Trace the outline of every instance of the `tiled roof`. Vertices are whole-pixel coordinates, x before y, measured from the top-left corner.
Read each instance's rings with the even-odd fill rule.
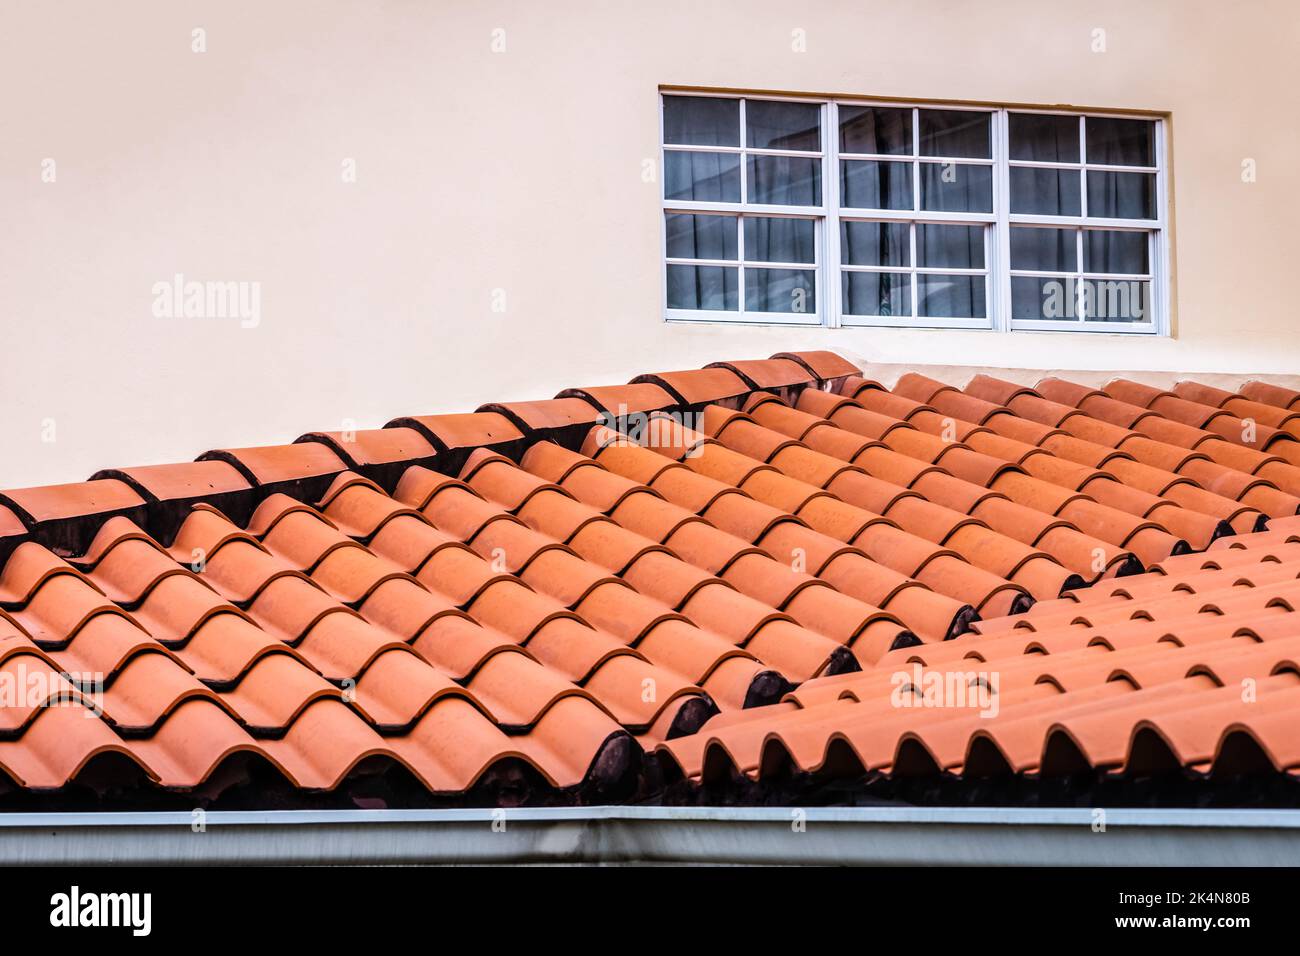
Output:
[[[652,799],[664,776],[706,782],[789,772],[1121,769],[1167,759],[1198,770],[1263,754],[1278,771],[1300,765],[1300,742],[1284,726],[1293,698],[1287,615],[1300,592],[1300,394],[1256,382],[1235,394],[1187,382],[1168,393],[1119,379],[1102,391],[1047,379],[1034,390],[978,375],[964,390],[911,373],[889,391],[831,352],[809,352],[640,376],[632,384],[569,389],[553,400],[490,405],[470,414],[401,417],[382,429],[306,435],[290,446],[210,451],[194,463],[106,470],[81,484],[0,492],[0,687],[38,687],[0,705],[0,788],[10,802],[52,793],[96,800],[215,799],[292,802],[325,793],[362,805],[444,799],[566,801]],[[949,673],[996,670],[999,716],[898,705],[897,672],[917,666]],[[1241,675],[1257,677],[1260,703],[1239,700]]]
[[[910,775],[956,774],[978,779],[1015,773],[1060,778],[1083,771],[1140,777],[1180,768],[1230,778],[1262,772],[1300,775],[1300,626],[1300,519],[1279,519],[1271,531],[1219,540],[1205,553],[1170,557],[1146,574],[1107,582],[1037,605],[1024,615],[979,622],[973,632],[946,643],[893,651],[867,671],[808,680],[774,708],[721,716],[690,737],[666,742],[660,747],[678,773],[708,784],[742,774],[756,780],[798,772],[852,777],[874,772]]]

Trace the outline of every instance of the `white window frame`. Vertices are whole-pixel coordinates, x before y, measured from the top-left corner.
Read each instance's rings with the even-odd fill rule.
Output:
[[[660,251],[663,262],[661,273],[663,314],[668,321],[719,322],[741,324],[819,326],[825,324],[827,290],[825,281],[827,196],[826,163],[829,147],[826,102],[807,97],[755,96],[728,94],[679,94],[661,90],[659,109],[660,129],[660,169],[667,171],[666,154],[670,152],[696,152],[736,154],[740,160],[740,201],[735,203],[662,198]],[[717,213],[733,216],[738,219],[784,217],[809,219],[814,222],[814,263],[775,263],[748,259],[745,252],[743,222],[737,222],[737,261],[667,258],[666,216],[674,214]],[[685,95],[739,100],[739,145],[735,147],[665,145],[663,131],[663,96]],[[822,205],[814,206],[794,206],[748,203],[748,160],[749,156],[786,156],[820,160]],[[746,102],[759,100],[819,105],[820,148],[819,152],[751,147],[747,145]],[[667,265],[720,266],[737,269],[738,310],[734,311],[670,309],[667,305]],[[805,313],[748,311],[745,307],[745,272],[746,268],[781,268],[813,272],[815,309]]]
[[[1167,336],[1170,332],[1170,290],[1166,122],[1159,114],[980,105],[931,101],[922,103],[859,98],[707,92],[665,87],[659,90],[660,170],[666,170],[666,153],[685,150],[740,155],[740,203],[666,200],[660,185],[660,247],[661,311],[667,321],[677,322],[840,327],[950,328],[982,330]],[[814,271],[816,309],[806,314],[745,311],[744,269],[758,265],[745,259],[743,224],[739,223],[737,261],[669,259],[666,255],[666,215],[673,213],[717,213],[735,216],[793,217],[814,220],[815,265],[762,262],[761,266]],[[1145,322],[1085,321],[1077,307],[1075,319],[1012,319],[1010,230],[1013,225],[1054,227],[1076,231],[1076,271],[1069,274],[1047,273],[1049,277],[1150,281],[1150,320]],[[1155,218],[1147,221],[1086,216],[1051,216],[1010,212],[1010,168],[1014,166],[1079,170],[1082,208],[1085,212],[1088,170],[1155,174]],[[663,143],[664,96],[713,97],[740,101],[739,146],[680,146]],[[822,206],[777,206],[747,203],[748,155],[785,155],[821,159]],[[747,147],[745,102],[755,100],[808,103],[820,105],[820,153]],[[841,159],[911,163],[914,208],[909,210],[875,210],[840,207],[840,169]],[[848,154],[839,151],[839,110],[842,105],[913,109],[913,152],[909,155]],[[938,212],[920,209],[920,163],[992,166],[992,213]],[[1033,113],[1076,117],[1080,125],[1080,161],[1072,164],[1010,159],[1008,153],[1010,113]],[[990,114],[991,158],[919,156],[919,109],[980,112]],[[1085,121],[1088,117],[1144,120],[1153,123],[1154,167],[1111,166],[1087,162]],[[840,262],[840,224],[847,221],[909,222],[912,248],[909,267],[850,266]],[[738,310],[726,312],[667,308],[668,264],[713,265],[737,269]],[[913,316],[855,316],[843,314],[842,271],[903,272],[911,275]],[[916,226],[928,224],[984,225],[986,266],[982,270],[918,267],[915,245]],[[985,276],[986,318],[950,318],[918,316],[917,275],[932,274],[977,274]],[[1091,228],[1148,233],[1148,275],[1113,276],[1083,272],[1082,232]]]
[[[1162,118],[1102,112],[1007,108],[1003,115],[1013,113],[1078,117],[1080,158],[1078,163],[1009,160],[1002,166],[1005,183],[1007,267],[1001,275],[1005,317],[1010,330],[1105,332],[1116,334],[1163,334],[1167,326],[1162,276],[1166,276],[1167,232],[1165,226],[1164,127]],[[1155,175],[1156,215],[1154,219],[1118,219],[1086,215],[1060,216],[1009,212],[1010,167],[1057,169],[1077,171],[1080,178],[1081,213],[1088,213],[1087,174],[1091,170]],[[1153,121],[1155,167],[1116,166],[1088,162],[1085,121],[1090,118],[1135,119]],[[1011,227],[1016,225],[1058,228],[1075,232],[1076,268],[1068,274],[1011,269],[1009,253]],[[1085,272],[1083,236],[1090,229],[1143,232],[1148,235],[1148,273],[1142,276]],[[1150,288],[1150,318],[1145,322],[1110,323],[1103,321],[1085,322],[1081,303],[1083,287],[1081,281],[1146,281]],[[1068,278],[1076,283],[1075,319],[1016,319],[1012,317],[1011,276],[1038,276],[1046,278]]]
[[[910,266],[906,268],[851,266],[836,258],[834,326],[857,327],[945,328],[990,329],[994,325],[997,277],[995,266],[993,235],[998,206],[998,153],[999,133],[996,110],[978,106],[910,103],[837,99],[831,103],[835,148],[831,150],[837,202],[833,208],[834,230],[838,241],[840,223],[845,221],[900,222],[909,224]],[[908,162],[912,168],[913,209],[901,210],[874,210],[840,205],[840,162],[844,161]],[[838,148],[840,106],[863,106],[912,110],[912,150],[910,154],[862,154],[841,152]],[[992,208],[987,212],[949,212],[923,210],[921,204],[921,168],[923,164],[988,166],[991,170]],[[921,109],[937,109],[947,112],[976,112],[990,115],[990,156],[986,158],[923,156],[920,152],[920,113]],[[906,272],[910,274],[912,315],[908,316],[867,316],[844,313],[841,273],[853,271]],[[980,225],[984,227],[985,264],[983,270],[918,266],[915,227],[930,224]],[[928,317],[919,315],[918,276],[925,274],[950,275],[965,274],[982,275],[985,279],[985,316],[960,318]]]

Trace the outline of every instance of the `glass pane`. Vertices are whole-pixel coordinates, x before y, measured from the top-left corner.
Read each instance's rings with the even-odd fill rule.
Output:
[[[1154,137],[1154,122],[1142,120],[1088,117],[1086,121],[1087,160],[1091,164],[1144,166],[1151,167],[1155,166]]]
[[[852,265],[910,266],[910,248],[909,225],[905,223],[841,222],[841,258],[844,263]]]
[[[1148,233],[1127,231],[1087,230],[1084,234],[1084,271],[1095,273],[1124,274],[1147,274],[1149,270],[1148,245]]]
[[[1013,166],[1010,170],[1010,209],[1012,213],[1076,216],[1081,215],[1081,181],[1079,171]]]
[[[909,273],[884,272],[847,272],[842,272],[843,313],[851,315],[874,316],[896,316],[911,317],[911,279]]]
[[[918,315],[931,317],[985,318],[986,310],[985,281],[984,276],[917,274]]]
[[[951,157],[990,158],[990,113],[974,111],[946,111],[921,109],[919,113],[919,146],[921,155]]]
[[[1079,117],[1041,114],[1011,113],[1009,119],[1010,159],[1027,161],[1079,163],[1081,158],[1079,144]]]
[[[694,266],[671,264],[667,266],[667,305],[671,309],[722,311],[736,311],[738,307],[738,269],[733,267],[709,266]]]
[[[841,205],[848,208],[877,209],[913,209],[912,163],[867,161],[841,161]]]
[[[1145,281],[1127,280],[1095,280],[1084,280],[1082,288],[1082,311],[1086,320],[1093,322],[1143,322],[1150,320],[1150,283]]]
[[[933,268],[983,268],[985,260],[984,226],[918,224],[916,241],[918,266]]]
[[[811,270],[798,270],[755,268],[745,268],[745,311],[805,314],[816,314],[815,287],[815,272]]]
[[[671,258],[733,260],[738,259],[737,218],[732,216],[665,214],[667,256]]]
[[[1073,321],[1077,319],[1075,294],[1076,281],[1069,277],[1033,277],[1011,276],[1012,314],[1014,319]]]
[[[821,158],[810,158],[779,156],[749,156],[748,161],[748,202],[776,205],[821,206]]]
[[[911,155],[913,151],[912,109],[843,106],[839,108],[840,126],[840,151],[846,153]]]
[[[664,101],[663,132],[665,144],[712,146],[740,146],[739,100],[705,97],[665,96]]]
[[[812,220],[783,217],[746,217],[744,221],[745,237],[745,257],[747,261],[755,261],[814,264],[815,260],[815,225]]]
[[[931,211],[992,212],[992,166],[948,163],[921,163],[921,209]]]
[[[1074,230],[1020,227],[1012,227],[1010,234],[1010,266],[1013,270],[1073,272],[1077,270],[1076,234]]]
[[[759,148],[820,151],[820,108],[819,104],[747,100],[745,105],[748,146]]]
[[[1110,218],[1155,219],[1155,174],[1106,172],[1090,170],[1087,175],[1088,215],[1092,217]]]
[[[730,154],[665,151],[665,198],[705,201],[740,202],[740,154]]]

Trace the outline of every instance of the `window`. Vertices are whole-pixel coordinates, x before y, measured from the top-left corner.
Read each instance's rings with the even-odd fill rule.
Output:
[[[1156,258],[1158,198],[1155,122],[1133,119],[1018,112],[1008,113],[1009,259],[1012,328],[1047,329],[1089,328],[1147,330],[1155,328],[1152,312],[1152,263]]]
[[[1160,119],[1025,110],[664,93],[662,113],[666,317],[672,320],[1030,330],[1158,332],[1163,329],[1165,237]]]
[[[971,110],[941,110],[841,104],[838,108],[839,227],[840,243],[840,318],[844,325],[887,324],[987,327],[990,314],[987,245],[994,214],[991,112]]]
[[[820,276],[825,225],[823,123],[826,106],[820,103],[672,95],[664,97],[663,120],[667,313],[670,318],[679,318],[820,324],[823,314]]]

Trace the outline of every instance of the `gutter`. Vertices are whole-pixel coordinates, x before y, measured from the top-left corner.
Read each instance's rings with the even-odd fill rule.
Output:
[[[1300,810],[1105,810],[1105,832],[1094,830],[1094,810],[1085,808],[744,808],[608,807],[508,809],[78,813],[13,813],[0,815],[0,864],[117,865],[664,863],[863,865],[993,865],[1234,866],[1293,865],[1300,859]]]

